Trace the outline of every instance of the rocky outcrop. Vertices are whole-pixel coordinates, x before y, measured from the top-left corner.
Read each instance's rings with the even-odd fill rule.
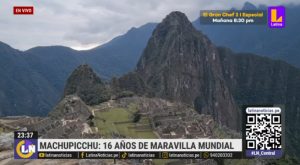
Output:
[[[89,109],[81,99],[77,96],[72,95],[68,95],[56,105],[56,107],[47,115],[52,119],[59,119],[74,120],[74,119],[83,121],[87,120],[90,115],[92,115],[91,111]]]
[[[300,130],[299,126],[300,122],[300,70],[280,60],[272,60],[268,58],[245,53],[235,54],[227,48],[219,48],[222,64],[222,71],[228,86],[236,101],[240,105],[279,105],[284,108],[285,113],[286,137],[287,141],[286,142],[289,154],[293,155],[300,152],[299,147],[294,146],[299,146]]]
[[[13,148],[13,144],[14,134],[13,132],[8,132],[10,133],[4,133],[0,134],[0,150],[1,152],[7,150],[11,149]]]
[[[43,138],[87,138],[96,137],[98,136],[91,131],[86,130],[91,130],[89,126],[92,121],[93,115],[89,108],[78,96],[73,95],[69,95],[62,99],[58,104],[48,115],[49,116],[35,124],[28,126],[28,130],[35,130],[39,132],[39,136]]]
[[[143,95],[146,93],[149,93],[149,90],[146,85],[141,76],[137,74],[134,72],[130,72],[119,78],[113,78],[111,82],[111,86],[113,90],[115,95],[117,95],[125,91],[130,91],[136,93],[134,94]]]
[[[239,125],[239,112],[230,93],[223,76],[221,63],[218,51],[208,38],[200,32],[195,29],[184,14],[179,12],[171,12],[157,27],[154,31],[138,63],[136,72],[143,80],[154,94],[154,96],[165,98],[171,100],[181,101],[192,105],[197,97],[198,111],[205,114],[213,115],[216,121],[234,129],[238,129]]]
[[[99,104],[100,103],[106,101],[110,99],[110,92],[108,88],[107,88],[105,84],[89,66],[85,64],[86,65],[81,65],[77,68],[75,69],[67,80],[64,91],[64,96],[71,95],[76,95],[80,97],[86,104],[91,105]]]

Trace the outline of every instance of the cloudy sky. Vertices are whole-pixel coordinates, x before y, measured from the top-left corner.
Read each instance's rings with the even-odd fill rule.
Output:
[[[241,8],[246,0],[40,0],[0,0],[0,41],[4,42],[17,49],[24,50],[37,46],[62,45],[74,48],[79,50],[91,48],[104,43],[119,35],[126,33],[132,27],[138,27],[148,22],[159,22],[169,13],[176,10],[184,12],[188,16],[191,21],[195,20],[199,15],[199,10],[204,9],[228,9],[232,7]],[[25,16],[23,15],[13,15],[13,6],[34,6],[34,15]],[[270,5],[275,5],[293,3],[299,3],[299,0],[247,0],[256,5],[263,3]]]

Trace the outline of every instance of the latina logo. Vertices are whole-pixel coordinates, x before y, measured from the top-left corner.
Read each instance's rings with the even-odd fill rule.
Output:
[[[285,26],[285,7],[283,6],[272,6],[274,7],[269,7],[268,10],[268,24],[270,28],[284,28]]]
[[[16,144],[15,151],[15,158],[20,159],[29,159],[36,158],[36,152],[37,154],[36,147],[36,143],[31,140],[21,140],[15,143]]]

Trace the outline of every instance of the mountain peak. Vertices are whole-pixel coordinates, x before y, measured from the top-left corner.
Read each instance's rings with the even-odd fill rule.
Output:
[[[102,84],[102,82],[100,78],[97,75],[92,69],[89,65],[85,64],[78,66],[72,73],[68,79],[67,83],[76,83],[78,85],[83,82],[86,83],[91,84],[98,83]],[[68,93],[68,95],[74,93],[70,92],[72,93]]]
[[[39,46],[31,48],[25,51],[26,52],[39,54],[43,54],[43,52],[50,52],[54,54],[57,52],[66,52],[70,53],[75,52],[77,51],[69,47],[56,45],[57,46]]]
[[[165,21],[169,20],[176,21],[185,22],[189,22],[187,16],[183,13],[179,11],[174,11],[172,12],[166,16],[167,17],[163,20]]]
[[[78,66],[76,70],[79,71],[79,70],[92,72],[92,68],[87,64],[83,64],[79,66]]]
[[[76,95],[80,97],[86,104],[91,105],[97,104],[108,100],[110,97],[108,90],[107,90],[105,85],[89,65],[85,64],[81,65],[75,69],[67,80],[67,81],[64,92],[64,96],[71,95]]]
[[[0,41],[0,51],[3,52],[13,51],[17,51],[17,50],[13,48],[9,45],[5,43]]]
[[[205,35],[195,29],[184,14],[180,12],[172,12],[156,27],[137,65],[136,72],[149,89],[154,96],[176,101],[181,101],[185,103],[192,104],[197,100],[200,107],[198,111],[205,114],[213,114],[216,120],[232,128],[238,128],[238,123],[228,123],[238,115],[236,106],[223,78],[219,56],[216,48]],[[226,107],[227,109],[221,108]]]
[[[74,95],[69,95],[65,97],[56,105],[56,106],[53,111],[50,112],[49,115],[52,118],[56,118],[60,119],[62,118],[66,118],[71,117],[69,118],[75,117],[82,118],[83,121],[87,119],[91,114],[91,113],[88,108],[85,104],[78,96]]]
[[[257,10],[257,7],[253,4],[249,2],[245,2],[243,7],[242,10]]]
[[[173,11],[175,12],[172,12],[164,18],[161,24],[162,25],[166,26],[170,26],[174,27],[172,26],[187,27],[192,28],[192,25],[185,14],[181,12],[177,11]]]
[[[100,79],[90,66],[87,64],[83,64],[79,66],[78,66],[74,71],[70,77],[70,79],[73,75],[73,78],[79,78],[81,80],[90,80],[94,82],[101,83],[102,83],[101,79]]]
[[[166,59],[173,58],[177,56],[177,59],[184,59],[189,60],[197,56],[205,58],[203,57],[204,53],[200,53],[204,50],[214,47],[208,38],[200,32],[195,29],[192,24],[184,14],[180,12],[176,11],[172,12],[164,18],[162,22],[157,25],[148,43],[148,44],[144,50],[143,54],[140,59],[137,66],[137,72],[148,68],[147,65],[152,65],[153,61],[155,61],[158,63],[162,63],[166,62]],[[173,65],[169,60],[167,65]],[[213,57],[210,53],[209,56]]]
[[[0,46],[3,47],[1,46],[6,47],[11,47],[9,45],[1,41],[0,42]]]
[[[197,38],[203,38],[200,40],[206,40],[207,38],[200,32],[195,29],[192,24],[188,19],[186,15],[185,14],[178,11],[174,11],[167,15],[162,21],[162,22],[157,25],[153,32],[152,37],[154,44],[163,44],[167,42],[165,41],[172,41],[174,38],[175,40],[184,42],[184,38],[188,38],[197,36]],[[149,41],[151,42],[151,38]]]

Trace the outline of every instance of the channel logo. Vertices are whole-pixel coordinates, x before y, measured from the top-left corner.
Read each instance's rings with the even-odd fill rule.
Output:
[[[37,140],[21,140],[17,139],[15,140],[14,157],[16,159],[36,159],[37,157]]]
[[[284,28],[285,26],[285,7],[283,6],[271,6],[273,7],[268,7],[268,24],[270,28]]]

